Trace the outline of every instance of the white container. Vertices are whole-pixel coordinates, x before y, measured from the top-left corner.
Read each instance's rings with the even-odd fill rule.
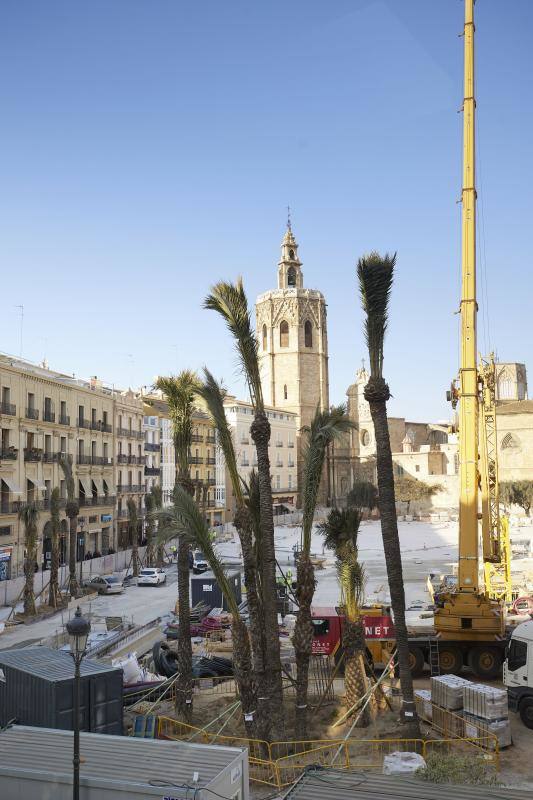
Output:
[[[422,756],[413,752],[394,752],[385,756],[383,762],[383,774],[390,775],[411,774],[426,766],[426,762]]]

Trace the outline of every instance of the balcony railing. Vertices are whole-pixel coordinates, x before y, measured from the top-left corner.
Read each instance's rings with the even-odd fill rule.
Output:
[[[272,488],[272,492],[277,494],[280,493],[293,493],[297,492],[297,488],[296,486],[288,487],[280,487],[280,488],[273,486]]]
[[[43,456],[42,450],[34,448],[24,448],[24,462],[38,462],[42,460],[42,454]]]
[[[110,506],[114,506],[117,497],[108,495],[107,496],[103,496],[80,496],[78,500],[80,507],[91,507]]]
[[[0,413],[12,416],[16,416],[16,408],[15,404],[13,404],[6,402],[0,402]]]
[[[240,465],[243,467],[246,467],[250,465],[250,464],[249,460],[242,460]]]
[[[215,499],[209,499],[207,502],[207,506],[208,508],[212,508],[216,506],[216,502]]]
[[[211,444],[215,444],[216,442],[216,437],[212,435],[207,435],[206,438],[206,443]]]
[[[204,463],[204,461],[203,457],[195,456],[189,456],[189,463],[192,464],[200,465]]]
[[[117,464],[144,465],[146,460],[146,456],[138,456],[127,454],[119,454],[117,457]]]
[[[44,452],[42,456],[42,459],[43,463],[54,463],[58,461],[59,455],[59,453],[48,452]]]
[[[156,476],[160,475],[161,471],[160,468],[154,467],[145,466],[145,476]]]
[[[144,450],[148,452],[160,452],[161,448],[160,444],[145,442],[144,446]]]
[[[43,413],[43,421],[48,422],[54,423],[55,421],[55,412],[50,411],[45,409]]]
[[[208,457],[206,460],[206,464],[209,465],[215,465],[216,463],[216,458],[212,457]]]
[[[124,484],[126,485],[117,485],[117,494],[132,493],[136,493],[145,492],[144,485]]]
[[[109,466],[113,464],[113,459],[109,457],[105,456],[91,456],[93,465],[102,466]]]
[[[100,428],[102,432],[107,433],[112,433],[112,425],[104,422],[102,422]]]
[[[79,465],[91,465],[92,461],[91,455],[78,454],[76,458],[76,463]]]
[[[242,437],[240,441],[240,443],[244,445],[248,445],[249,443],[249,438],[247,437]]]
[[[192,434],[191,440],[194,442],[203,443],[204,441],[204,436],[202,435],[196,434]]]
[[[278,469],[279,468],[283,467],[283,462],[281,461],[277,461],[275,465]]]
[[[26,408],[25,413],[25,417],[28,419],[38,420],[39,418],[39,413],[38,409],[32,408]]]
[[[290,441],[287,442],[287,447],[290,448],[294,448],[294,442]]]
[[[60,415],[58,419],[58,424],[63,425],[70,426],[70,416],[66,415]]]
[[[17,460],[18,454],[18,449],[11,447],[0,450],[0,459],[9,460]]]
[[[283,441],[278,441],[280,440],[276,441],[276,447],[283,447]]]
[[[212,486],[216,485],[216,478],[209,478],[208,477],[207,482],[209,486]]]
[[[89,420],[84,418],[77,418],[77,427],[89,430],[91,429],[91,424]]]

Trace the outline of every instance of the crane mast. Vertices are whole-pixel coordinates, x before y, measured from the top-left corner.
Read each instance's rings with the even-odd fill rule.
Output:
[[[469,642],[492,642],[503,634],[503,618],[501,606],[480,590],[479,569],[480,471],[480,438],[479,427],[482,398],[483,376],[478,369],[476,332],[477,314],[476,283],[476,187],[475,160],[475,117],[476,113],[474,47],[475,34],[474,15],[474,0],[465,0],[464,47],[463,155],[461,301],[460,305],[461,327],[459,385],[452,390],[452,402],[459,402],[459,481],[460,485],[459,508],[459,560],[457,589],[443,595],[441,607],[435,609],[435,628],[441,639]]]

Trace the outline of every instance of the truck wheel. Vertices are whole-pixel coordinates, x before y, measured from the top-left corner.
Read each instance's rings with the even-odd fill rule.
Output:
[[[409,665],[412,675],[415,676],[422,674],[424,666],[425,660],[423,652],[420,648],[416,647],[410,647],[409,652]]]
[[[474,674],[481,679],[492,679],[500,676],[502,660],[500,651],[497,648],[489,646],[480,646],[470,650],[468,656],[468,663]]]
[[[441,674],[460,674],[463,666],[463,656],[462,652],[458,647],[439,645],[439,666]]]
[[[533,729],[533,698],[524,698],[520,704],[519,709],[521,719],[524,725],[529,729]]]

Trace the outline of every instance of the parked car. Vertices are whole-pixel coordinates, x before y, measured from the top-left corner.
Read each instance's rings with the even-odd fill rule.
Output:
[[[192,568],[194,573],[197,574],[203,573],[209,569],[208,563],[203,553],[197,550],[193,554]]]
[[[98,591],[99,594],[116,594],[124,592],[124,586],[121,579],[113,575],[103,575],[85,579],[83,582],[83,586]]]
[[[145,568],[140,571],[137,583],[138,586],[144,586],[166,584],[166,574],[162,568]]]

